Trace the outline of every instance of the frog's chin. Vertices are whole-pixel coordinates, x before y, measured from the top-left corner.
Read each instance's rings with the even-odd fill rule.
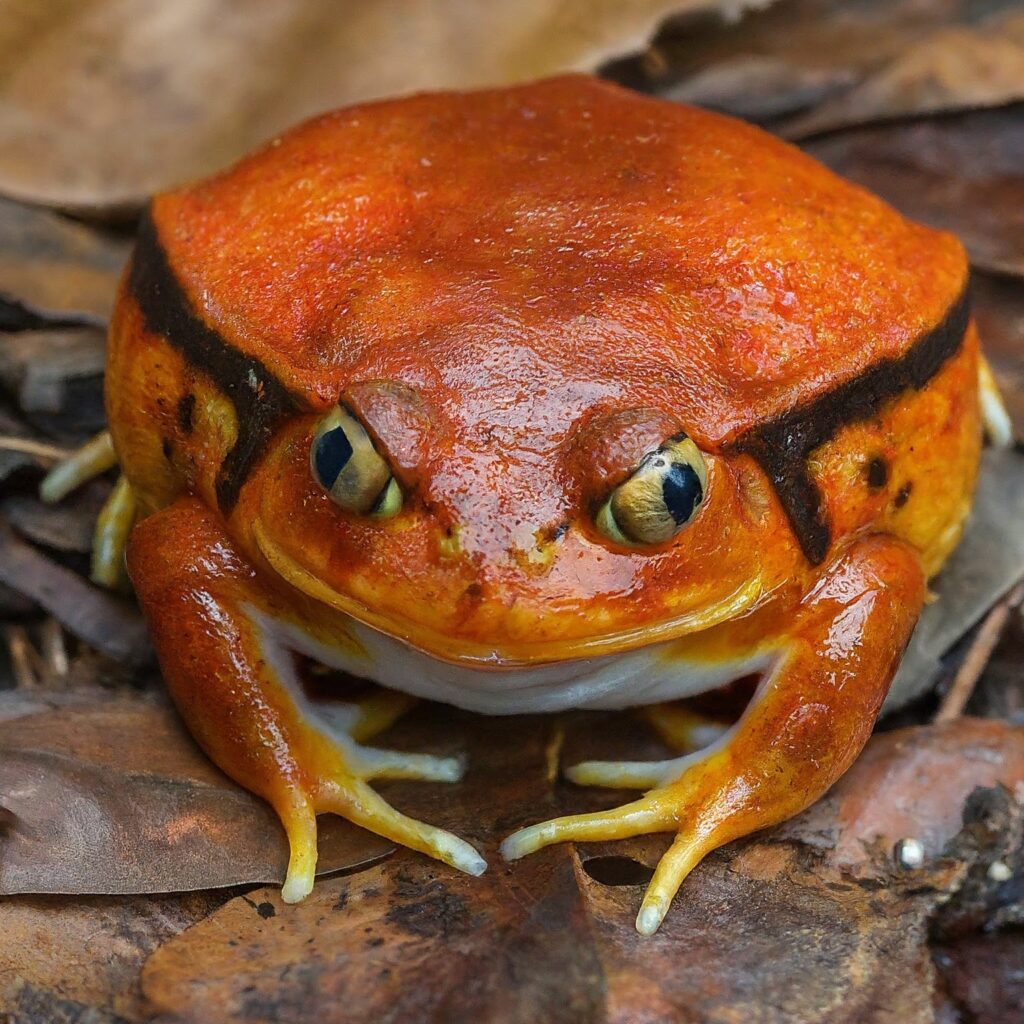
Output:
[[[330,586],[284,551],[256,521],[252,527],[257,549],[268,567],[284,581],[311,599],[385,635],[442,661],[480,669],[502,670],[617,654],[661,643],[704,630],[740,616],[754,607],[765,594],[760,573],[755,574],[722,599],[674,618],[613,633],[543,642],[481,643],[445,635],[420,623],[398,620],[381,614]]]

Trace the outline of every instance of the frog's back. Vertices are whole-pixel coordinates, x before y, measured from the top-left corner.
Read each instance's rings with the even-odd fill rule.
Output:
[[[646,98],[593,79],[569,77],[506,90],[420,96],[339,111],[303,125],[215,178],[156,199],[150,222],[138,259],[165,259],[194,307],[231,347],[261,361],[288,388],[327,406],[351,379],[431,377],[437,387],[465,396],[484,378],[500,387],[536,385],[524,368],[531,365],[591,402],[606,398],[680,410],[693,437],[710,451],[886,361],[899,360],[954,313],[967,276],[963,250],[953,237],[913,223],[793,148],[748,125],[710,113]]]

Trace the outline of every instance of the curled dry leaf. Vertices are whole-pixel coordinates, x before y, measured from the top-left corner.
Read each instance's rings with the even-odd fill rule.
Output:
[[[20,326],[18,312],[32,325],[39,321],[74,322],[105,326],[110,314],[118,279],[128,251],[128,241],[113,238],[50,212],[0,198],[0,301],[15,309],[5,312],[4,321],[13,321],[10,326]]]
[[[967,112],[911,122],[854,128],[807,142],[805,149],[840,173],[877,193],[910,217],[956,233],[966,245],[974,266],[997,273],[1024,276],[1024,102],[999,109]]]
[[[398,785],[387,791],[405,809],[481,841],[492,865],[483,877],[471,879],[404,851],[361,874],[323,881],[304,904],[288,907],[270,889],[235,899],[155,952],[144,966],[143,989],[161,1020],[187,1022],[292,1019],[469,1022],[478,1020],[759,1022],[786,1024],[816,1020],[858,1024],[883,1005],[892,1019],[930,1024],[934,982],[926,936],[929,917],[961,884],[970,865],[955,848],[961,809],[975,787],[1021,782],[1024,730],[999,723],[966,721],[880,737],[827,802],[781,830],[725,848],[706,860],[684,885],[661,931],[650,939],[637,936],[632,924],[642,887],[665,843],[661,836],[599,846],[550,848],[508,867],[495,858],[494,840],[521,823],[617,797],[549,783],[546,772],[555,726],[550,720],[516,719],[500,722],[424,709],[389,735],[420,743],[439,727],[456,731],[469,748],[471,773],[455,793]],[[890,859],[876,864],[875,851],[895,828],[930,836],[943,856],[919,872],[902,873]],[[569,732],[611,728],[622,750],[650,751],[650,738],[627,716],[580,715],[567,720]],[[975,859],[1010,856],[1013,851],[986,849],[969,853]],[[846,856],[860,850],[870,869],[865,873]]]
[[[483,17],[479,5],[417,0],[302,0],[288,4],[242,0],[176,0],[173,11],[145,0],[106,0],[81,6],[57,0],[10,0],[0,32],[0,61],[6,70],[0,89],[0,189],[16,197],[90,213],[119,214],[138,206],[150,192],[213,171],[294,122],[315,113],[355,101],[421,89],[507,83],[568,70],[587,70],[614,56],[642,48],[663,18],[676,12],[717,8],[717,0],[562,0],[491,0]],[[744,5],[731,0],[730,11]]]
[[[16,494],[0,501],[0,512],[18,533],[39,545],[59,551],[87,555],[91,552],[96,519],[104,502],[109,496],[111,485],[105,480],[97,479],[70,495],[58,505],[45,504],[32,494]]]

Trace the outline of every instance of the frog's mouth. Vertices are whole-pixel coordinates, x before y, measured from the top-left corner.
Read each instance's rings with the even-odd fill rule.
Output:
[[[671,619],[613,633],[538,643],[480,643],[440,633],[420,623],[398,620],[381,614],[323,582],[274,542],[257,520],[252,527],[257,548],[269,567],[283,580],[308,597],[363,624],[443,661],[485,669],[498,670],[617,654],[698,632],[735,618],[752,609],[766,595],[760,571],[746,579],[736,590],[711,604]]]

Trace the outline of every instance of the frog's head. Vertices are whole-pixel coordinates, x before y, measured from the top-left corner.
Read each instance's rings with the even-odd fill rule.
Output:
[[[347,387],[337,403],[287,426],[265,465],[247,487],[244,506],[260,561],[310,597],[447,659],[516,663],[559,659],[620,650],[704,628],[749,609],[762,592],[762,531],[767,527],[766,494],[756,470],[705,449],[691,435],[682,417],[650,402],[659,393],[657,372],[629,384],[610,375],[542,364],[537,353],[506,341],[499,350],[466,352],[446,362],[440,353],[420,373],[369,377]]]

